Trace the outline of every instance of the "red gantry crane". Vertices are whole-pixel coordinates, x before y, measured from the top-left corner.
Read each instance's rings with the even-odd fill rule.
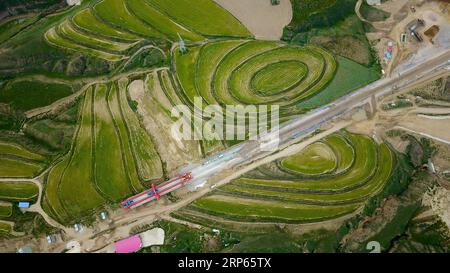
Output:
[[[182,187],[183,186],[192,179],[191,173],[186,173],[170,180],[166,181],[156,187],[155,184],[152,184],[152,188],[131,197],[121,202],[121,207],[128,209],[133,208],[154,200],[160,200],[161,196]]]

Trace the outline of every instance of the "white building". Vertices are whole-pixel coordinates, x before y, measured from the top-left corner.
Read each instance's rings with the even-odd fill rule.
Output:
[[[366,0],[367,4],[372,6],[375,5],[381,5],[381,0]]]
[[[70,6],[79,5],[81,4],[81,0],[66,0],[67,4]]]

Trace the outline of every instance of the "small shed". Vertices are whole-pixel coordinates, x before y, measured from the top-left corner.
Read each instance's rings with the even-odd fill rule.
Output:
[[[74,229],[77,233],[81,233],[83,231],[83,227],[82,225],[77,223],[78,224],[74,224]]]
[[[52,235],[54,234],[46,236],[46,241],[47,239],[48,244],[54,244],[57,240],[57,239],[56,235]]]
[[[25,246],[20,248],[17,250],[17,253],[33,253],[32,248],[29,246]]]
[[[100,217],[102,221],[103,219],[103,221],[108,219],[108,213],[104,211],[100,213]]]
[[[28,202],[19,202],[18,205],[19,208],[29,208],[30,207],[30,203]]]
[[[137,234],[126,239],[118,241],[114,243],[115,251],[117,253],[132,253],[137,251],[141,249],[142,247],[142,243],[141,238]]]
[[[381,5],[381,0],[366,0],[367,4],[372,6],[377,5]]]

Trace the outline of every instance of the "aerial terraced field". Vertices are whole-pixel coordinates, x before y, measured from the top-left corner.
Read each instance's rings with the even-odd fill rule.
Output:
[[[142,182],[162,177],[162,171],[161,162],[157,153],[152,150],[152,141],[139,125],[137,118],[129,106],[126,96],[126,88],[128,81],[124,79],[110,84],[99,84],[88,89],[85,96],[81,114],[81,119],[75,140],[69,153],[64,156],[49,172],[46,185],[43,206],[57,219],[63,222],[69,221],[75,217],[79,217],[108,202],[114,203],[125,197],[143,190]]]
[[[47,159],[43,156],[28,150],[25,148],[17,144],[5,142],[0,142],[0,178],[31,178],[37,175],[43,171],[46,165],[45,160]]]
[[[122,60],[130,56],[129,52],[140,41],[164,40],[177,41],[180,37],[189,42],[196,42],[204,40],[204,36],[211,37],[239,37],[248,38],[252,35],[238,20],[211,0],[192,1],[178,0],[147,0],[141,1],[133,0],[129,1],[121,0],[102,0],[91,7],[84,9],[48,30],[45,35],[47,42],[54,46],[84,53],[113,62]]]
[[[177,75],[182,90],[181,97],[192,106],[196,96],[200,96],[209,104],[229,105],[268,104],[279,104],[283,114],[294,114],[303,111],[295,106],[305,99],[315,95],[330,82],[336,70],[336,62],[333,56],[322,49],[314,47],[302,47],[290,46],[275,42],[265,41],[233,40],[231,41],[221,41],[209,43],[202,46],[191,48],[188,54],[182,54],[176,51],[174,56]],[[292,71],[291,76],[285,76],[287,70]]]
[[[325,138],[318,142],[312,144],[296,154],[262,166],[223,186],[208,196],[198,200],[179,212],[174,213],[174,216],[191,221],[206,224],[210,216],[216,219],[231,220],[241,222],[278,222],[295,223],[318,222],[339,217],[353,212],[360,208],[367,199],[380,192],[388,181],[395,164],[395,155],[385,143],[377,144],[371,139],[362,135],[352,134],[344,131]]]
[[[0,200],[15,202],[18,201],[30,201],[36,198],[38,194],[38,187],[34,184],[30,182],[25,182],[22,181],[18,182],[0,182]]]

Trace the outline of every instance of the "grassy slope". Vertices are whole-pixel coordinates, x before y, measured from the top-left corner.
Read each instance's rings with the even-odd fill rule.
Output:
[[[347,94],[356,89],[364,86],[378,79],[379,77],[379,73],[376,68],[368,68],[348,59],[341,57],[337,57],[338,62],[338,66],[336,74],[332,81],[321,91],[317,95],[298,104],[299,107],[305,109],[312,109],[331,102]]]
[[[16,109],[26,111],[34,108],[46,106],[60,99],[73,93],[71,86],[53,83],[47,83],[36,81],[19,81],[6,86],[3,90],[0,90],[0,103],[9,103]]]

